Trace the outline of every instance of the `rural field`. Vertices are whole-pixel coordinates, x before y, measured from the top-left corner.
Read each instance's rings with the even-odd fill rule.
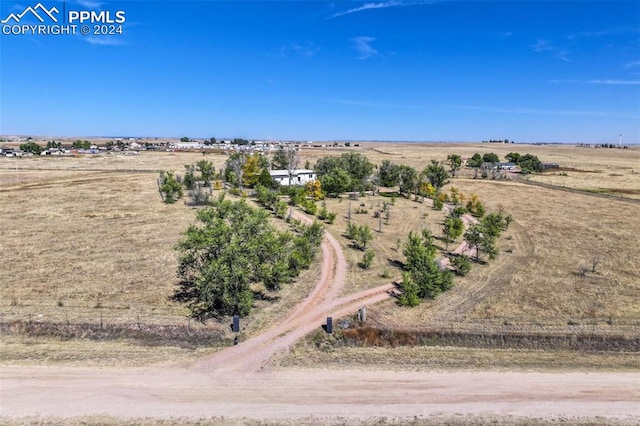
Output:
[[[446,193],[453,186],[468,197],[476,193],[489,212],[501,210],[514,220],[498,241],[498,259],[476,264],[465,277],[456,277],[454,288],[413,308],[399,307],[386,285],[401,279],[402,248],[410,231],[432,230],[437,246],[445,252],[442,225],[446,212],[433,209],[431,201],[374,195],[325,199],[322,203],[338,217],[327,229],[333,242],[312,266],[270,299],[257,301],[250,316],[243,320],[238,349],[280,324],[276,337],[292,332],[285,324],[298,327],[294,337],[280,341],[268,367],[292,380],[309,369],[320,369],[327,383],[339,383],[338,371],[360,371],[368,382],[375,383],[374,371],[402,374],[450,371],[460,375],[493,371],[514,387],[508,372],[621,374],[633,383],[640,368],[637,352],[640,335],[640,256],[636,253],[640,244],[640,149],[587,148],[563,145],[370,143],[348,148],[306,148],[301,150],[302,164],[351,150],[365,155],[377,166],[385,159],[421,170],[432,160],[444,161],[450,153],[465,158],[494,151],[502,160],[507,152],[532,153],[545,162],[559,163],[559,169],[524,177],[509,175],[506,180],[476,179],[464,169],[444,189]],[[200,362],[208,368],[226,359],[218,351],[234,344],[228,322],[188,320],[188,309],[171,299],[178,281],[176,244],[187,227],[195,221],[195,209],[182,202],[163,204],[156,181],[160,170],[184,173],[184,166],[206,158],[220,171],[228,157],[222,154],[191,152],[143,152],[134,156],[103,154],[97,156],[0,158],[1,288],[0,309],[0,367],[10,369],[68,375],[76,368],[123,369],[128,383],[172,365],[182,368]],[[369,225],[374,233],[367,247],[376,253],[370,270],[359,267],[363,254],[344,236],[348,222]],[[337,303],[318,304],[318,309],[289,315],[298,306],[312,303],[310,293],[331,269]],[[455,419],[456,412],[439,407],[444,417],[430,419],[436,424],[491,423],[493,410],[484,412],[467,406],[459,411],[465,415],[489,414],[485,417]],[[566,412],[559,408],[551,419],[580,423],[581,406],[568,404]],[[316,323],[322,315],[334,315],[339,330],[328,337]],[[508,422],[517,424],[527,418],[545,419],[541,409],[521,409]],[[190,418],[222,412],[228,420],[238,417],[230,411],[200,411],[194,404],[185,415]],[[159,405],[152,417],[175,416],[178,423],[186,423],[177,407],[163,413]],[[609,409],[596,404],[585,416],[592,422]],[[289,415],[265,414],[276,423],[305,414],[294,410]],[[361,324],[352,318],[362,305],[367,305],[367,323]],[[391,202],[388,220],[373,216],[385,202]],[[133,423],[142,422],[143,413],[133,409],[125,411]],[[51,425],[64,422],[51,401]],[[365,405],[357,405],[359,415],[344,422],[367,419]],[[112,412],[95,405],[81,416]],[[640,412],[630,417],[617,417],[616,422],[633,424]],[[403,417],[402,411],[389,409],[387,421]],[[86,417],[105,424],[117,421],[108,417]],[[173,370],[166,373],[172,383],[181,376]],[[236,365],[250,365],[256,359],[238,360]],[[288,225],[274,217],[275,225],[284,230]],[[270,393],[273,389],[261,382],[256,387]],[[275,386],[286,387],[288,382],[280,376]],[[259,418],[258,404],[248,417]],[[636,390],[628,394],[634,402],[640,397]],[[309,397],[326,398],[326,394],[311,392]],[[275,398],[273,404],[297,404]],[[447,248],[452,250],[463,241],[459,238]],[[339,280],[342,255],[344,259],[344,275]],[[532,401],[544,398],[531,390]],[[621,347],[607,351],[608,342]],[[420,386],[407,376],[408,386]],[[324,423],[320,416],[308,424]],[[550,390],[556,385],[541,379]],[[376,399],[365,391],[362,398]],[[98,389],[98,381],[87,388]]]

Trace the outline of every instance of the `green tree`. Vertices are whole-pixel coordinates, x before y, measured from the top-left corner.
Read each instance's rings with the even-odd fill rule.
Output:
[[[482,157],[482,161],[485,163],[496,163],[500,162],[500,160],[497,154],[493,153],[485,153]]]
[[[176,203],[174,202],[183,196],[183,192],[182,185],[179,183],[174,175],[174,173],[169,171],[170,172],[161,172],[159,179],[159,189],[163,197],[164,202],[168,204]]]
[[[276,186],[274,181],[269,172],[266,168],[263,168],[258,178],[258,184],[263,186],[267,188],[273,188]]]
[[[468,161],[467,159],[467,166],[472,167],[479,167],[482,165],[483,161],[482,157],[479,153],[475,153]]]
[[[200,160],[196,163],[196,167],[200,174],[200,180],[204,182],[205,186],[210,186],[215,173],[215,169],[212,163],[206,160]]]
[[[403,291],[398,298],[398,303],[402,306],[414,307],[420,304],[419,292],[419,288],[417,284],[413,279],[409,272],[404,272],[402,280],[402,287]]]
[[[462,159],[460,155],[454,154],[450,154],[447,158],[447,163],[449,164],[450,168],[450,172],[452,177],[455,177],[458,170],[461,168],[462,164]]]
[[[341,168],[334,168],[329,173],[318,176],[323,190],[328,196],[336,197],[340,194],[346,192],[351,186],[351,178],[345,170]]]
[[[358,227],[355,236],[355,240],[362,250],[366,251],[367,244],[373,239],[373,234],[368,224],[364,224]]]
[[[472,266],[471,261],[468,256],[462,254],[451,259],[451,264],[454,268],[455,274],[459,276],[463,276],[467,275],[470,270]]]
[[[404,194],[409,194],[417,188],[418,184],[418,177],[417,173],[415,169],[409,166],[404,165],[400,165],[397,169],[398,177],[398,183],[400,188],[400,192]]]
[[[448,244],[455,241],[459,237],[463,234],[464,230],[464,224],[463,220],[459,217],[447,217],[444,222],[443,231],[445,238],[446,245],[445,250],[448,250]]]
[[[371,266],[373,262],[373,260],[375,256],[375,252],[372,250],[366,250],[363,256],[363,259],[361,265],[363,269],[370,269]]]
[[[19,146],[20,150],[38,155],[44,150],[40,145],[34,142],[29,142],[22,144]]]
[[[183,184],[187,190],[192,190],[196,186],[195,167],[196,166],[190,165],[185,165],[185,174],[183,180]]]
[[[509,152],[505,157],[506,161],[511,162],[515,163],[513,164],[518,164],[519,160],[521,156],[519,153],[513,152]]]
[[[362,190],[368,187],[368,179],[371,175],[374,169],[374,165],[368,161],[367,157],[361,154],[352,152],[347,152],[338,157],[325,157],[318,160],[315,169],[321,182],[323,183],[323,189],[328,193],[335,195],[344,192],[349,189]],[[343,170],[348,178],[348,184],[345,189],[339,192],[335,192],[326,186],[325,182],[330,183],[331,188],[335,189],[341,186],[333,182],[328,182],[325,176],[335,175],[338,170]]]
[[[174,299],[187,304],[193,318],[203,321],[235,314],[246,317],[251,311],[254,297],[251,284],[261,282],[269,289],[276,290],[299,272],[300,268],[311,263],[324,231],[323,226],[311,225],[304,228],[299,235],[278,231],[269,223],[267,211],[248,206],[244,201],[230,202],[221,197],[210,206],[197,212],[198,224],[190,226],[176,247],[179,253],[178,275],[180,283],[174,294]]]
[[[378,184],[383,187],[393,187],[398,185],[400,180],[399,171],[400,173],[399,166],[394,164],[389,160],[383,160],[383,161],[378,170]]]
[[[474,248],[476,252],[476,261],[479,261],[479,255],[481,246],[483,241],[483,237],[482,233],[481,228],[478,224],[472,224],[467,230],[464,235],[464,239],[470,247]]]
[[[542,172],[544,170],[544,166],[537,156],[529,154],[526,154],[519,159],[518,164],[520,167],[522,173]]]
[[[418,287],[418,296],[421,298],[433,298],[442,292],[447,290],[453,287],[453,279],[449,271],[441,271],[435,261],[435,251],[432,247],[428,247],[423,239],[418,235],[410,232],[406,243],[403,252],[406,257],[405,268]]]
[[[190,142],[190,138],[185,136],[186,137],[183,137],[179,140],[182,142]]]
[[[91,145],[91,144],[89,141],[85,140],[77,140],[73,142],[72,147],[74,149],[90,149]]]
[[[446,170],[442,165],[442,164],[435,160],[432,160],[430,165],[425,168],[423,174],[432,186],[438,191],[445,185],[448,183],[448,178],[449,176]]]

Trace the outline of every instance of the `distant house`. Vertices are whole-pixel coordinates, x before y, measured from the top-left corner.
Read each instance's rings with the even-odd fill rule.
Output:
[[[500,163],[496,163],[497,168],[501,170],[515,170],[516,168],[516,164],[511,162],[498,162]]]
[[[292,171],[291,182],[288,170],[271,170],[270,174],[273,180],[283,186],[304,185],[308,182],[316,180],[317,178],[315,171],[302,169]]]

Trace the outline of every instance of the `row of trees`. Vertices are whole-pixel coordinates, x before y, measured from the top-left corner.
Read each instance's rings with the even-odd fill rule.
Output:
[[[519,166],[522,172],[523,173],[542,172],[544,169],[542,162],[535,155],[529,154],[522,155],[516,152],[511,152],[505,155],[505,160],[513,163]],[[471,158],[467,160],[467,166],[472,167],[481,167],[485,164],[493,164],[501,162],[498,155],[494,153],[485,153],[482,157],[479,153],[475,153]]]
[[[316,221],[310,225],[300,225],[296,233],[279,231],[269,223],[267,211],[253,208],[243,201],[231,202],[222,196],[197,213],[198,224],[190,226],[175,248],[179,253],[178,275],[180,279],[179,287],[174,294],[174,299],[187,304],[193,318],[204,321],[210,318],[220,318],[226,315],[248,316],[252,308],[255,293],[252,284],[263,283],[268,290],[277,291],[312,263],[323,236],[324,226]]]
[[[442,163],[434,160],[420,173],[410,166],[395,164],[388,160],[383,160],[378,172],[377,183],[383,187],[391,187],[398,186],[401,193],[408,195],[412,193],[420,194],[426,192],[427,184],[431,186],[438,193],[449,181],[449,174]],[[452,164],[456,164],[454,159]]]

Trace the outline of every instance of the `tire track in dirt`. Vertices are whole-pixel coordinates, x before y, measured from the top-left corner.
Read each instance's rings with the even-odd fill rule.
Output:
[[[533,244],[523,227],[515,221],[510,225],[514,232],[513,240],[515,247],[515,254],[507,255],[503,254],[490,266],[481,270],[480,276],[465,288],[457,287],[447,292],[446,297],[439,298],[435,301],[433,320],[435,322],[449,323],[463,319],[481,302],[496,293],[502,291],[510,281],[511,277],[527,265],[533,255]]]
[[[339,318],[352,313],[363,307],[387,299],[393,295],[399,283],[389,283],[338,298],[340,292],[344,286],[347,273],[347,264],[340,244],[332,234],[325,232],[322,247],[323,256],[321,274],[318,283],[304,301],[292,310],[285,320],[263,333],[231,347],[222,350],[211,356],[199,360],[195,364],[197,368],[213,371],[241,372],[247,374],[263,369],[271,357],[282,351],[286,351],[290,347],[298,340],[324,324],[327,317]],[[297,212],[294,217],[308,223],[312,221],[307,217]],[[468,215],[464,219],[467,224],[478,222]],[[467,247],[464,242],[455,249],[461,253]],[[463,301],[451,306],[459,306]]]

